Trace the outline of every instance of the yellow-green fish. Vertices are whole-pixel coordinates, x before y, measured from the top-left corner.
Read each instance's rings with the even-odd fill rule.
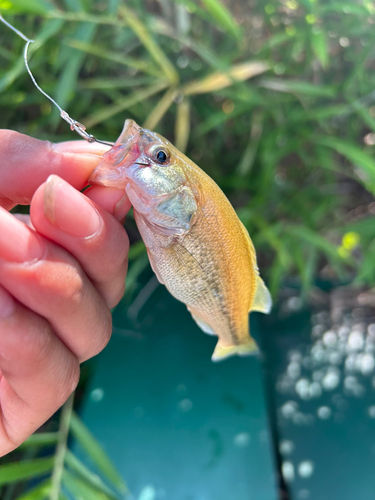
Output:
[[[209,176],[164,138],[158,134],[139,127],[133,120],[126,120],[122,133],[110,151],[105,154],[102,161],[92,174],[90,183],[124,188],[133,206],[135,219],[147,249],[151,265],[160,282],[165,285],[174,297],[185,303],[196,322],[205,333],[219,336],[212,360],[216,361],[235,354],[246,355],[256,351],[257,347],[249,332],[248,315],[250,311],[270,312],[271,297],[258,272],[254,247],[248,233],[223,192]]]

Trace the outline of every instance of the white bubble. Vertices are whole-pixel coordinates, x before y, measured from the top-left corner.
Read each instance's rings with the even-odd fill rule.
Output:
[[[305,414],[301,412],[298,412],[293,415],[292,419],[294,424],[303,426],[306,425],[311,425],[314,423],[314,419],[313,415],[309,414]]]
[[[330,351],[328,355],[328,362],[333,365],[340,365],[342,361],[342,357],[339,351],[335,350],[334,351]]]
[[[309,389],[309,393],[310,397],[315,398],[316,398],[320,397],[322,393],[322,389],[320,383],[316,382],[314,382],[310,384]]]
[[[282,455],[287,455],[291,454],[294,450],[294,445],[292,441],[288,440],[281,440],[279,446],[279,450]]]
[[[374,358],[372,354],[367,353],[362,356],[361,365],[361,371],[363,375],[368,375],[373,372],[375,366],[375,362]]]
[[[332,413],[331,409],[329,407],[325,406],[318,407],[317,414],[320,419],[325,420],[329,419]]]
[[[373,405],[368,408],[368,413],[370,417],[370,418],[374,418],[375,420],[375,405]]]
[[[345,362],[345,370],[348,371],[353,371],[355,370],[356,362],[356,355],[354,354],[349,354],[346,359]]]
[[[293,378],[297,378],[300,376],[301,368],[300,364],[297,362],[291,362],[288,366],[287,368],[287,372],[289,376]]]
[[[180,393],[185,393],[187,391],[187,387],[183,384],[179,384],[176,389],[177,392]]]
[[[178,409],[183,412],[188,412],[192,409],[193,405],[193,402],[189,399],[184,399],[180,401],[178,405]]]
[[[330,330],[323,335],[323,342],[327,347],[331,347],[335,346],[337,341],[337,337],[336,333]]]
[[[350,40],[346,37],[341,37],[339,40],[340,45],[343,47],[348,47],[350,44]]]
[[[375,339],[375,324],[373,323],[368,326],[368,333],[371,338]]]
[[[375,145],[375,133],[369,133],[365,135],[363,140],[366,145],[371,146]]]
[[[96,388],[91,391],[90,396],[93,401],[98,402],[102,400],[104,396],[104,390],[101,388]]]
[[[250,434],[246,432],[243,432],[236,434],[233,439],[233,442],[235,446],[243,448],[243,447],[247,447],[249,445],[251,438]]]
[[[322,381],[323,388],[326,390],[333,390],[339,385],[340,381],[340,377],[339,372],[331,370],[330,369],[324,377]]]
[[[302,359],[302,354],[299,352],[294,350],[289,352],[289,356],[290,362],[296,363],[300,363]]]
[[[296,311],[300,310],[303,304],[303,302],[301,298],[299,297],[290,297],[287,302],[287,307],[291,310]],[[275,68],[275,73],[276,71],[276,66]],[[282,73],[278,73],[276,74],[280,74]],[[280,65],[275,65],[278,66]]]
[[[350,332],[350,328],[346,326],[341,326],[338,331],[338,335],[340,339],[346,339],[348,336]]]
[[[315,325],[312,329],[312,335],[315,337],[320,337],[322,334],[324,330],[324,327],[322,325],[318,324],[319,325]]]
[[[187,67],[189,63],[189,59],[186,56],[182,55],[178,57],[177,62],[177,66],[182,69]]]
[[[146,485],[142,490],[138,498],[138,500],[154,500],[156,497],[156,491],[153,485]]]
[[[364,345],[364,340],[363,333],[359,331],[352,331],[349,336],[348,340],[347,347],[349,351],[358,351],[362,349]]]
[[[308,460],[301,462],[298,467],[298,472],[301,477],[306,478],[310,477],[313,474],[314,470],[314,466],[312,462]]]
[[[298,499],[305,500],[309,498],[310,496],[310,491],[306,489],[300,489],[297,495]]]
[[[307,379],[301,378],[303,379],[298,380],[295,386],[295,389],[298,395],[303,399],[309,399],[310,396],[309,389],[310,384],[308,379]]]
[[[295,475],[294,470],[294,466],[292,462],[286,461],[284,463],[283,461],[281,468],[282,474],[286,482],[292,482],[294,479]]]
[[[317,370],[313,372],[312,377],[314,381],[319,382],[324,378],[324,371],[322,370]]]
[[[283,404],[281,408],[281,413],[284,418],[290,418],[295,414],[298,409],[298,405],[296,402],[292,401],[289,401]]]

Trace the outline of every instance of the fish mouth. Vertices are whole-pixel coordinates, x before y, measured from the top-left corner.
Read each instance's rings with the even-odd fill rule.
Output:
[[[135,163],[142,165],[147,165],[141,157],[141,152],[139,148],[140,137],[143,129],[137,125],[135,121],[128,119],[125,122],[122,132],[113,147],[107,152],[103,156],[102,160],[90,175],[89,182],[91,184],[101,185],[119,188],[125,187],[127,183],[127,170],[129,166]]]

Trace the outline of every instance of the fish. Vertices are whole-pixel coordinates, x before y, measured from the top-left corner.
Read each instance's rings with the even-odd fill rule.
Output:
[[[91,175],[89,183],[124,189],[133,207],[135,221],[146,247],[151,266],[160,283],[164,284],[174,297],[185,304],[198,326],[207,334],[217,336],[218,340],[212,356],[212,361],[218,361],[234,355],[248,355],[258,351],[257,344],[251,336],[249,328],[249,312],[254,311],[269,313],[272,305],[271,296],[259,273],[255,251],[251,238],[228,199],[213,179],[167,140],[157,133],[140,127],[132,120],[126,120],[122,132],[112,148],[107,152]]]

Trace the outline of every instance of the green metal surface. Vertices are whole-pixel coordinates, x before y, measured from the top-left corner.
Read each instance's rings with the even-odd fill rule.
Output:
[[[124,329],[126,334],[115,333],[109,345],[100,356],[81,413],[84,421],[102,444],[127,482],[134,498],[145,500],[277,500],[276,476],[262,381],[260,360],[256,358],[235,358],[216,364],[210,360],[216,339],[201,332],[192,320],[185,307],[173,299],[163,287],[158,287],[149,301],[139,324],[142,339],[132,338],[131,328],[125,308],[118,308],[114,315],[115,332]]]

